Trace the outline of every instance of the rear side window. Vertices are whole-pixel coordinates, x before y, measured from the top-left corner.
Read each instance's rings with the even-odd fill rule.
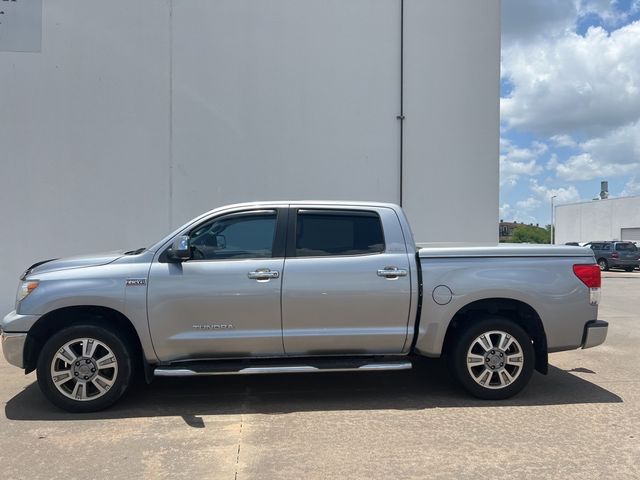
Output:
[[[357,255],[379,253],[384,251],[385,247],[383,230],[379,216],[373,212],[351,211],[324,211],[303,210],[298,213],[296,225],[296,257],[310,256]]]
[[[631,243],[619,243],[617,244],[616,245],[616,250],[619,251],[637,251],[637,246]]]

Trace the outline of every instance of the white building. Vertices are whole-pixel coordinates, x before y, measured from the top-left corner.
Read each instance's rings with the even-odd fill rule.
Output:
[[[3,228],[0,245],[4,253],[0,279],[0,308],[10,309],[19,273],[40,259],[147,245],[201,212],[231,202],[279,199],[358,199],[403,203],[419,241],[493,242],[497,241],[500,24],[500,0],[196,0],[32,0],[2,3],[4,13],[0,27],[0,216]]]
[[[555,243],[599,241],[622,240],[640,241],[640,195],[631,197],[613,198],[555,206],[555,220],[556,230]]]

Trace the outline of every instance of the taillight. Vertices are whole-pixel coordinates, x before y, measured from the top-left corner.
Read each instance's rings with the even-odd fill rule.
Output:
[[[585,264],[573,265],[573,270],[575,275],[589,288],[590,294],[590,305],[598,305],[601,297],[601,272],[600,267],[596,264],[589,265]]]
[[[618,259],[619,257],[619,253],[617,251],[613,251],[615,252],[612,252],[610,256],[612,257],[610,258]]]

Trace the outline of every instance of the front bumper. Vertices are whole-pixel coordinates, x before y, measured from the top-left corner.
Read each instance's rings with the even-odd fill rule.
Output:
[[[584,329],[582,345],[583,349],[594,347],[603,343],[607,337],[608,329],[608,322],[600,320],[593,320],[586,323]]]
[[[20,368],[24,368],[24,348],[27,336],[27,333],[15,333],[1,332],[1,338],[2,350],[5,358],[10,364]]]
[[[0,329],[2,349],[5,358],[10,364],[24,369],[24,349],[27,336],[27,332],[40,316],[38,315],[25,315],[19,314],[14,310],[5,316],[0,323]]]

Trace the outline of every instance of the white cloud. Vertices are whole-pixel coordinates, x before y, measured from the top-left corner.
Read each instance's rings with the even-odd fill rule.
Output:
[[[505,47],[502,58],[503,78],[507,78],[514,87],[509,96],[501,99],[501,109],[502,119],[507,128],[515,127],[543,135],[570,135],[576,131],[592,136],[604,136],[611,130],[640,119],[640,31],[640,21],[636,21],[609,34],[603,28],[590,28],[584,37],[572,32],[563,32],[563,36],[540,39],[525,44],[517,43]]]
[[[559,178],[572,181],[583,181],[598,178],[613,177],[632,174],[640,174],[640,121],[619,128],[602,137],[592,138],[579,145],[581,153],[570,157],[565,163],[551,162],[547,164],[548,168],[555,169]]]
[[[633,176],[626,184],[622,192],[621,191],[621,196],[625,196],[640,195],[640,177]]]
[[[575,186],[571,185],[566,187],[550,188],[544,185],[540,185],[537,180],[533,179],[530,182],[530,189],[541,202],[550,203],[552,196],[556,197],[554,201],[555,204],[576,202],[580,200],[580,196]]]
[[[503,203],[499,208],[499,212],[500,218],[501,220],[507,218],[509,218],[512,212],[512,210],[511,206],[507,203]]]
[[[521,176],[534,176],[538,174],[544,169],[537,163],[537,159],[546,152],[548,148],[546,144],[536,141],[531,144],[529,148],[523,148],[515,145],[508,140],[500,138],[500,145],[501,150],[500,159],[500,185],[515,185]]]
[[[618,0],[582,0],[581,2],[577,2],[580,15],[594,14],[600,17],[608,27],[615,27],[625,22],[631,12],[626,12],[616,8],[618,4]]]
[[[545,168],[548,170],[555,170],[557,167],[559,163],[558,161],[557,154],[553,153],[554,154],[551,154],[550,158],[547,162]]]
[[[614,28],[626,22],[630,16],[640,11],[640,0],[634,0],[626,12],[618,8],[618,0],[502,0],[502,33],[503,45],[509,45],[513,43],[530,42],[535,39],[546,38],[562,35],[566,32],[575,30],[577,20],[588,15],[598,15],[607,27]]]
[[[541,204],[540,200],[537,199],[533,197],[529,197],[525,200],[516,202],[516,205],[518,209],[524,211],[529,212],[538,208]]]
[[[562,147],[573,148],[577,147],[577,142],[569,135],[564,134],[560,135],[555,135],[550,137],[550,139],[553,143],[555,147],[564,148]]]
[[[628,124],[613,131],[602,137],[596,137],[584,142],[580,146],[584,151],[589,153],[598,161],[602,163],[616,163],[623,164],[634,163],[640,161],[640,120],[633,123]]]
[[[513,42],[526,42],[539,37],[555,34],[572,28],[575,24],[578,13],[577,5],[573,1],[561,0],[502,0],[502,36],[504,45]]]
[[[636,171],[640,168],[640,163],[625,164],[611,163],[602,163],[595,160],[588,152],[570,157],[565,163],[559,164],[556,169],[559,178],[570,181],[584,181],[599,178],[613,177],[627,174]]]

